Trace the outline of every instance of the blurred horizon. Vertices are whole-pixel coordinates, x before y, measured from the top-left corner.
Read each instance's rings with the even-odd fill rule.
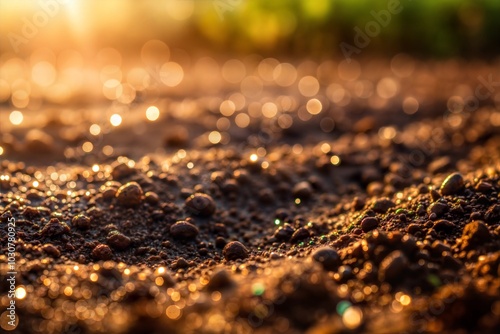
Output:
[[[197,0],[142,1],[122,0],[98,1],[64,0],[8,1],[0,1],[0,32],[2,39],[0,50],[2,57],[26,57],[39,48],[47,48],[57,53],[69,49],[77,50],[82,56],[93,58],[102,48],[111,47],[123,54],[132,55],[148,41],[154,39],[164,41],[170,49],[181,49],[194,58],[208,55],[229,58],[255,53],[265,57],[295,58],[305,57],[319,59],[344,57],[346,48],[353,57],[365,58],[371,56],[390,57],[401,52],[424,58],[491,58],[498,53],[500,46],[496,41],[496,32],[500,31],[500,20],[496,19],[500,11],[500,2],[492,0],[473,1],[451,0],[440,1],[424,0],[419,1],[401,0],[352,1],[344,0],[297,0],[291,1]]]

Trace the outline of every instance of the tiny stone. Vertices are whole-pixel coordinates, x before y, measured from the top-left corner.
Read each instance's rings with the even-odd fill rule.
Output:
[[[226,241],[223,237],[219,236],[216,239],[215,244],[217,248],[224,248],[224,247],[227,243]]]
[[[112,249],[111,251],[110,247],[104,244],[98,244],[93,250],[91,254],[93,258],[97,259],[98,260],[110,260],[113,256]]]
[[[295,243],[301,240],[308,238],[310,236],[310,232],[306,229],[307,228],[301,227],[294,232],[290,240],[293,243]]]
[[[455,226],[453,223],[447,220],[442,219],[437,221],[436,221],[433,226],[433,230],[437,231],[435,232],[447,231],[451,231]]]
[[[379,276],[380,281],[393,282],[401,278],[401,274],[407,267],[409,262],[406,256],[401,251],[397,250],[392,252],[383,259],[380,265]]]
[[[149,204],[154,205],[158,203],[159,201],[159,197],[156,193],[152,192],[146,192],[145,195],[145,201]]]
[[[189,263],[182,257],[179,257],[173,264],[173,268],[176,269],[183,269],[189,267]]]
[[[441,194],[437,191],[434,189],[433,188],[430,192],[430,195],[433,202],[434,202],[440,199],[441,198]]]
[[[327,246],[316,249],[313,253],[312,257],[315,261],[321,264],[326,271],[332,271],[336,270],[340,263],[341,263],[340,258],[336,250],[328,246]]]
[[[293,234],[294,234],[295,230],[290,224],[286,223],[284,225],[278,228],[274,234],[274,237],[279,240],[282,241],[289,241]]]
[[[207,217],[211,216],[216,210],[216,206],[215,202],[212,197],[206,194],[200,193],[196,193],[187,198],[185,202],[185,206],[188,211],[195,215]]]
[[[223,268],[221,268],[214,272],[209,281],[206,287],[210,291],[218,291],[223,289],[229,287],[234,284],[234,283],[233,279],[232,279],[229,271]]]
[[[491,224],[492,224],[496,223],[500,221],[500,206],[499,204],[495,204],[488,209],[485,214],[485,219],[486,223]]]
[[[131,175],[135,173],[137,171],[136,170],[130,167],[125,163],[120,163],[116,161],[112,165],[113,169],[111,175],[114,180],[119,180]]]
[[[487,225],[480,221],[474,221],[467,224],[464,228],[462,236],[462,248],[467,249],[472,247],[481,245],[490,240],[491,239],[491,235],[488,229]]]
[[[79,214],[73,217],[72,222],[73,226],[74,226],[81,229],[87,229],[90,227],[91,223],[91,219],[83,214]]]
[[[222,187],[223,192],[227,194],[228,193],[237,193],[239,190],[240,189],[238,184],[235,179],[230,179],[225,182]]]
[[[56,218],[52,218],[43,228],[41,231],[42,236],[55,236],[68,233],[70,232],[70,228],[69,227],[66,223],[62,222],[61,222]]]
[[[429,189],[427,185],[423,184],[421,184],[418,186],[418,190],[419,194],[425,194],[429,193]]]
[[[25,217],[29,219],[36,217],[37,217],[40,215],[40,211],[36,208],[28,206],[23,210],[22,215]]]
[[[223,251],[223,255],[228,262],[229,260],[244,259],[248,257],[249,253],[248,249],[241,243],[237,241],[234,241],[229,243],[224,247]]]
[[[140,205],[142,201],[143,191],[139,184],[135,182],[129,182],[119,188],[116,194],[117,199],[119,204],[126,207],[134,207]]]
[[[346,282],[354,276],[353,272],[351,267],[347,265],[343,265],[338,268],[339,280],[341,282]]]
[[[107,238],[107,243],[112,247],[118,250],[122,250],[126,249],[130,246],[131,242],[130,238],[124,235],[117,231],[113,231],[112,233],[111,231]]]
[[[444,252],[450,252],[450,246],[449,246],[438,240],[436,240],[432,243],[431,248],[432,252],[436,255],[438,256],[442,256]]]
[[[376,212],[379,213],[385,213],[391,208],[395,206],[394,202],[387,198],[382,198],[377,200],[373,203],[372,209]]]
[[[49,255],[55,258],[59,258],[61,254],[60,250],[55,246],[51,244],[45,244],[42,248],[43,251]]]
[[[361,225],[361,229],[365,232],[368,232],[378,227],[378,219],[375,217],[365,217],[361,222],[360,227]]]
[[[451,166],[451,161],[449,157],[440,157],[431,162],[428,166],[428,169],[431,174],[443,173],[444,172]]]
[[[102,192],[102,196],[104,200],[109,201],[116,197],[116,195],[117,189],[112,187],[106,187]]]
[[[422,227],[418,224],[414,223],[412,223],[408,225],[407,229],[408,233],[414,235],[419,232],[422,231]]]
[[[313,192],[312,188],[309,182],[305,181],[303,181],[295,185],[292,191],[294,198],[307,199],[311,197]]]
[[[484,181],[482,181],[478,183],[475,188],[476,190],[477,191],[483,193],[488,193],[494,190],[493,185],[489,183]]]
[[[482,220],[483,217],[481,213],[479,212],[472,212],[470,215],[470,219],[471,221],[478,220]]]
[[[463,189],[464,185],[464,181],[463,176],[459,173],[453,173],[448,176],[443,182],[440,188],[440,191],[442,195],[452,195],[457,193]]]
[[[247,171],[242,169],[237,169],[239,170],[234,171],[233,175],[237,182],[241,184],[246,184],[250,182],[250,177]]]
[[[173,237],[177,239],[194,239],[199,233],[199,232],[198,228],[194,225],[188,222],[184,221],[178,221],[170,227],[170,232]]]
[[[271,252],[270,256],[269,256],[271,260],[276,260],[284,258],[282,257],[284,256],[280,254],[275,252]]]
[[[360,210],[364,207],[366,203],[365,199],[357,197],[355,197],[352,202],[351,205],[351,207],[355,210]]]
[[[448,205],[444,203],[438,202],[434,202],[436,203],[431,204],[428,209],[429,214],[435,213],[436,217],[440,217],[448,211],[449,209]]]
[[[383,192],[383,185],[381,182],[375,181],[374,182],[370,182],[367,187],[367,191],[368,195],[373,196],[378,196],[382,194]]]
[[[447,268],[454,270],[459,270],[463,265],[459,260],[451,255],[448,254],[443,257],[443,265],[446,269]]]
[[[212,172],[211,177],[211,181],[218,185],[221,185],[223,182],[225,178],[225,173],[222,171],[214,171],[216,172]]]

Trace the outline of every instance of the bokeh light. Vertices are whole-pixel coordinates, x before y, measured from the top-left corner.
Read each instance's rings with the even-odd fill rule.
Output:
[[[146,112],[146,116],[149,121],[155,121],[159,118],[160,114],[160,113],[159,109],[155,106],[151,106],[147,108]]]
[[[117,127],[122,123],[122,117],[118,114],[112,114],[110,118],[110,122],[112,126]]]
[[[20,125],[23,121],[24,117],[22,113],[19,111],[12,111],[9,116],[9,118],[10,122],[14,125]]]

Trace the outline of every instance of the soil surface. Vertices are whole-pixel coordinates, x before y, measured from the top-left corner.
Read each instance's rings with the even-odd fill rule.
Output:
[[[500,94],[483,85],[498,76],[498,65],[455,61],[426,63],[407,58],[398,61],[380,61],[365,65],[330,62],[295,64],[297,79],[290,85],[278,75],[269,79],[264,66],[247,66],[245,77],[233,85],[218,76],[191,81],[185,92],[151,86],[126,105],[121,126],[113,127],[107,123],[112,108],[124,108],[116,102],[86,102],[85,96],[73,97],[75,107],[43,100],[44,116],[25,113],[25,127],[1,127],[0,145],[4,150],[0,164],[0,245],[1,304],[4,310],[8,304],[7,263],[8,223],[15,220],[18,333],[476,333],[499,333],[500,325]],[[152,122],[144,118],[145,109],[153,105],[159,107],[160,117]],[[11,110],[6,105],[0,106],[0,118],[7,119]],[[88,134],[92,123],[100,126],[99,135]],[[185,79],[198,78],[194,69],[186,72]],[[2,313],[1,328],[8,328]]]

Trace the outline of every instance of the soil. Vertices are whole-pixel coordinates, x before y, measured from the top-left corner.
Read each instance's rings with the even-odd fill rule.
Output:
[[[498,73],[496,64],[450,62],[420,62],[409,59],[413,69],[408,76],[388,61],[363,66],[360,75],[349,78],[333,62],[296,64],[300,77],[316,77],[320,90],[311,96],[309,88],[285,88],[265,79],[262,92],[254,96],[239,84],[219,84],[219,94],[212,95],[210,84],[195,94],[166,93],[159,99],[139,95],[123,115],[123,124],[93,138],[87,131],[100,115],[86,114],[79,123],[66,121],[81,114],[82,107],[50,105],[43,125],[3,130],[0,144],[5,150],[0,166],[0,262],[2,305],[7,307],[7,222],[16,219],[16,285],[27,293],[16,301],[19,333],[497,333],[500,329],[500,94],[494,92],[474,106],[462,103],[473,100],[478,77]],[[144,119],[144,109],[154,103],[163,113],[154,123]],[[226,99],[234,99],[232,114],[220,106]],[[80,149],[87,140],[94,145],[90,153]],[[3,105],[0,115],[11,111]],[[272,108],[257,114],[254,109]],[[213,78],[216,87],[223,79]]]

